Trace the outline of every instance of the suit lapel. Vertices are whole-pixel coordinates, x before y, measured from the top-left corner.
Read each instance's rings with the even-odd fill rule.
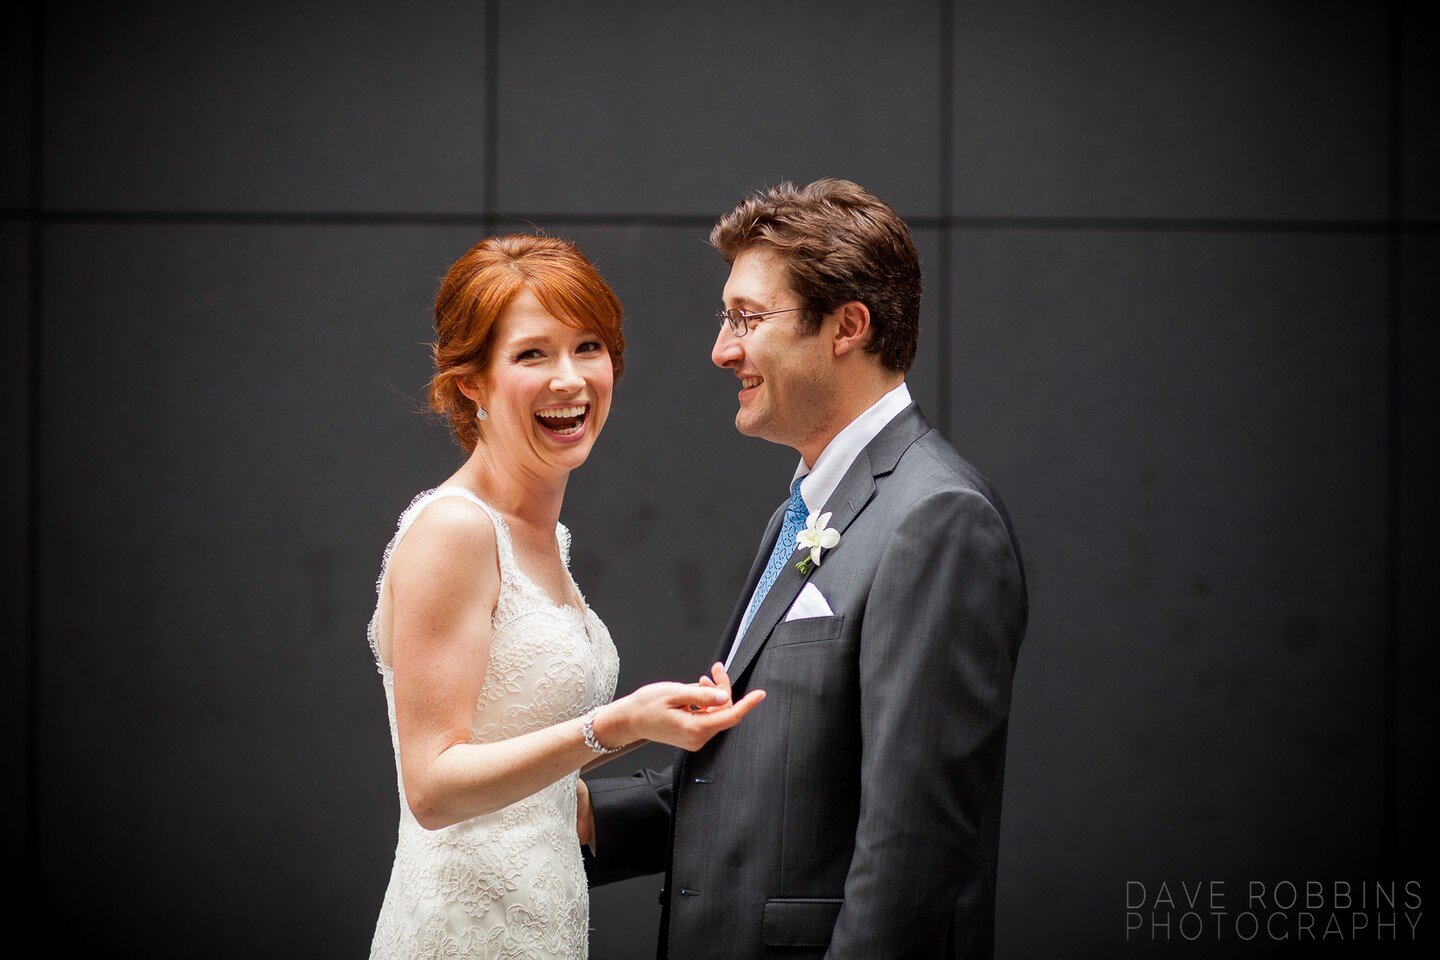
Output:
[[[743,589],[737,602],[717,650],[710,662],[724,662],[728,656],[736,632],[756,586],[772,551],[783,520],[785,504],[782,504],[773,515],[761,543],[760,550],[753,561]]]
[[[887,425],[856,458],[820,512],[832,512],[828,525],[842,534],[842,541],[822,559],[822,564],[844,547],[843,533],[874,497],[876,490],[875,478],[891,472],[906,449],[931,428],[913,403]],[[795,569],[801,555],[797,552],[785,562],[777,579],[763,601],[743,639],[729,670],[732,681],[737,680],[750,665],[810,576]],[[777,514],[767,535],[763,552],[752,570],[750,583],[741,600],[742,610],[774,545],[781,517]],[[726,635],[732,639],[739,621],[735,616]]]

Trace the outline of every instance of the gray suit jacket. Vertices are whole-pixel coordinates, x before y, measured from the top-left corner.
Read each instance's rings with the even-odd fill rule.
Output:
[[[595,811],[598,855],[585,863],[592,884],[665,871],[659,956],[680,960],[819,957],[887,960],[990,956],[993,952],[994,901],[1002,784],[1012,681],[1028,612],[1020,549],[1003,504],[986,480],[911,405],[883,429],[853,463],[825,507],[842,539],[806,576],[789,562],[765,598],[730,667],[738,698],[747,689],[766,689],[768,699],[739,725],[663,772],[644,771],[632,777],[588,780]],[[715,658],[722,661],[779,530],[784,505],[772,518]],[[821,591],[835,615],[781,622],[807,578]]]

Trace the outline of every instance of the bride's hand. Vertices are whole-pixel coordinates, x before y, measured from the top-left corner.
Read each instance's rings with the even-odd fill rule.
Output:
[[[593,809],[590,800],[588,787],[585,781],[577,778],[577,834],[580,844],[589,844],[594,842],[594,833],[595,827]]]
[[[712,665],[710,674],[701,676],[698,681],[701,686],[722,689],[727,699],[733,695],[731,683],[722,663],[718,661]],[[717,709],[714,707],[704,708],[710,710]]]
[[[731,702],[731,687],[729,679],[718,665],[712,669],[715,679],[706,683],[686,684],[664,682],[647,685],[605,707],[597,714],[594,725],[597,738],[606,746],[616,746],[642,739],[666,743],[690,751],[697,750],[716,734],[737,724],[765,698],[764,690],[751,691],[737,702]]]

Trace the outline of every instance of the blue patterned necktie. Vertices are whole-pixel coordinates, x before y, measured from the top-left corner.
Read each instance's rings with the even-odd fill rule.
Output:
[[[789,557],[795,553],[798,532],[803,528],[809,516],[808,509],[800,493],[802,477],[794,481],[791,488],[791,496],[786,506],[784,520],[774,548],[760,579],[754,596],[740,630],[739,637],[743,638],[760,606],[782,570]]]

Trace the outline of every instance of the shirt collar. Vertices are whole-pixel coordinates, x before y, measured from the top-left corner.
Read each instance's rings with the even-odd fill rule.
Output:
[[[843,428],[827,445],[818,457],[813,467],[807,467],[802,457],[792,479],[802,477],[801,494],[809,513],[813,515],[823,508],[856,458],[884,427],[911,404],[912,400],[906,384],[902,381],[898,386],[888,392]]]

